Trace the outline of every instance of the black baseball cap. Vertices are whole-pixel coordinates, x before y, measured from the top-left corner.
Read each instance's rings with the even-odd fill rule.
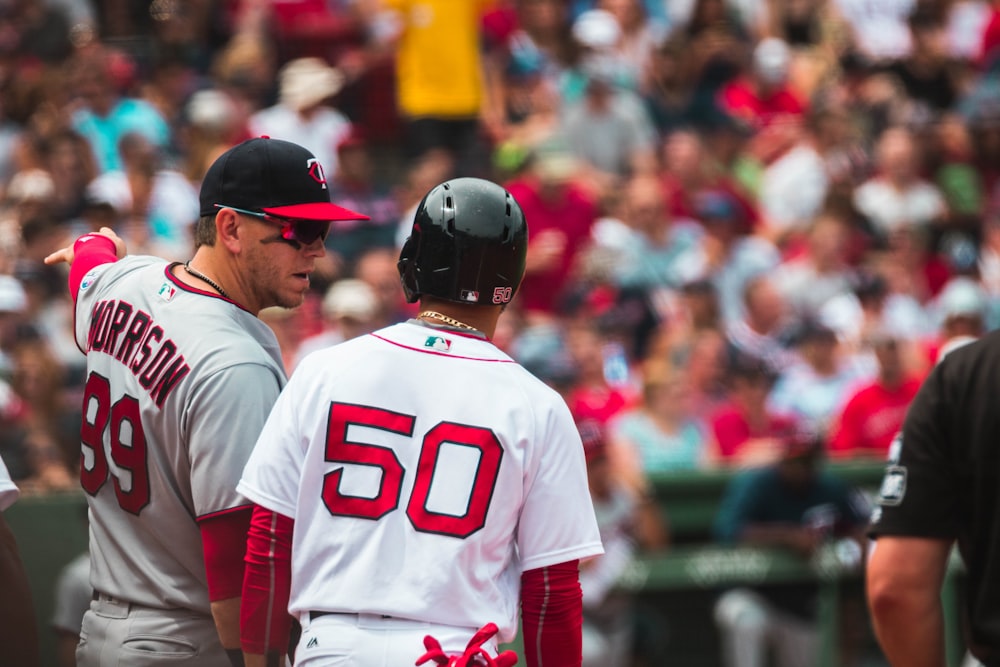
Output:
[[[221,207],[232,207],[283,218],[324,222],[346,220],[369,220],[368,216],[332,204],[323,168],[312,153],[298,144],[268,137],[261,137],[247,140],[227,150],[209,168],[202,182],[200,193],[200,216],[214,215]]]

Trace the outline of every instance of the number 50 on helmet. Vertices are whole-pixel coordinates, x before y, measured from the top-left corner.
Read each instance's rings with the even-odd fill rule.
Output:
[[[407,300],[411,304],[424,295],[448,301],[477,305],[506,305],[516,292],[524,273],[528,231],[523,211],[511,194],[497,183],[477,178],[456,178],[440,184],[428,192],[418,206],[410,235],[402,248],[397,266]]]

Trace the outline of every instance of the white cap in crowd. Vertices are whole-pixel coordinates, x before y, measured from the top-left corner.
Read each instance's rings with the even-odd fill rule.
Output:
[[[958,276],[951,279],[944,287],[936,299],[936,305],[942,321],[955,317],[982,317],[986,314],[987,298],[984,288],[974,279],[964,276]]]
[[[377,296],[373,288],[365,281],[351,278],[337,281],[327,290],[322,303],[322,311],[325,316],[332,319],[349,318],[362,322],[370,321],[375,317],[378,304]]]
[[[592,9],[584,12],[575,20],[572,26],[572,34],[577,41],[585,46],[597,50],[603,50],[613,47],[621,37],[621,29],[615,16],[606,10],[598,9]]]
[[[781,84],[787,79],[791,62],[791,51],[788,45],[782,39],[770,37],[760,41],[753,52],[753,65],[756,72],[761,79],[772,84]]]

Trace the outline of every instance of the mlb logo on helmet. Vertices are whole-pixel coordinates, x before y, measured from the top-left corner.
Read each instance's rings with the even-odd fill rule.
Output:
[[[479,296],[479,292],[472,290],[462,290],[460,297],[461,301],[469,302],[474,303],[478,302]]]

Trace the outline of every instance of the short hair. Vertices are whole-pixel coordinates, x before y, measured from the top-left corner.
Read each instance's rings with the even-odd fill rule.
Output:
[[[193,239],[195,249],[204,246],[214,247],[216,236],[215,215],[201,216],[195,224]]]

